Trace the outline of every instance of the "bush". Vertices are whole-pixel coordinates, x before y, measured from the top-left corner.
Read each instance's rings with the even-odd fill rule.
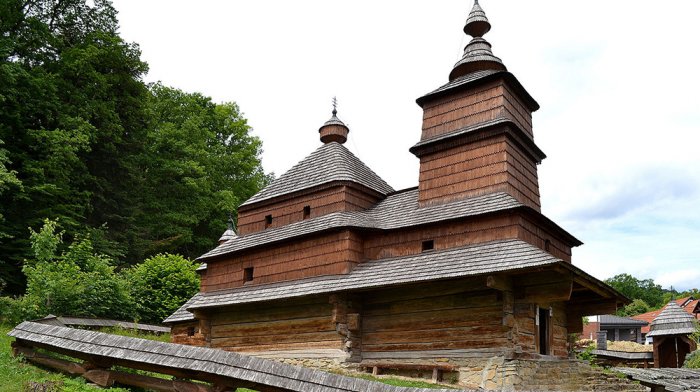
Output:
[[[178,255],[160,254],[146,260],[142,263],[127,270],[125,274],[130,284],[132,296],[136,303],[136,312],[140,321],[154,323],[160,323],[199,291],[199,277],[196,272],[198,264],[188,260]]]
[[[31,240],[34,258],[25,261],[23,271],[27,278],[27,290],[25,296],[18,299],[2,298],[0,316],[3,321],[14,324],[24,320],[39,318],[51,314],[62,316],[75,316],[113,318],[126,320],[133,319],[134,309],[126,281],[119,274],[115,273],[110,257],[95,253],[90,240],[78,237],[68,247],[67,251],[58,254],[58,246],[62,241],[62,232],[57,232],[57,221],[45,220],[43,227],[37,232],[31,230]]]
[[[700,369],[700,350],[696,350],[688,355],[684,363],[683,367],[686,368]]]

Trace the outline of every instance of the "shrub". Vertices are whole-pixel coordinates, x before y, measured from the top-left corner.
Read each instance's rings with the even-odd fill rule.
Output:
[[[688,355],[684,363],[683,367],[686,368],[700,369],[700,350],[696,350]]]
[[[132,319],[134,315],[132,302],[126,281],[119,274],[115,273],[110,257],[95,253],[90,240],[78,237],[68,247],[67,251],[58,254],[58,246],[62,241],[62,232],[57,232],[57,221],[45,220],[43,227],[37,232],[31,230],[31,241],[34,258],[25,261],[23,271],[27,278],[27,290],[25,295],[18,299],[2,298],[0,316],[4,322],[15,324],[23,320],[43,317],[47,315],[98,317],[124,319]]]
[[[131,294],[135,301],[138,319],[144,322],[159,323],[170,315],[195,294],[199,291],[199,278],[196,271],[198,265],[178,255],[166,254],[160,254],[146,260],[142,263],[124,272],[131,286]]]

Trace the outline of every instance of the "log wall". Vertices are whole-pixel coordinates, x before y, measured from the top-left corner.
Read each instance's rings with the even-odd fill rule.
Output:
[[[333,318],[333,306],[329,302],[329,296],[316,296],[300,299],[280,301],[263,305],[257,304],[240,306],[226,310],[218,311],[210,315],[210,335],[211,347],[232,351],[249,353],[264,352],[282,355],[292,353],[300,357],[320,354],[330,356],[333,352],[337,356],[343,355],[343,338],[336,330],[336,324]]]
[[[353,187],[347,186],[335,186],[330,188],[308,193],[286,200],[264,205],[251,209],[246,209],[239,211],[238,222],[239,235],[244,235],[272,228],[283,226],[304,220],[304,207],[310,207],[310,214],[307,219],[321,216],[340,211],[356,211],[368,209],[378,202],[378,198]],[[266,219],[268,215],[272,215],[272,224],[266,225]]]
[[[361,261],[363,252],[362,241],[358,234],[346,230],[324,234],[313,238],[296,241],[278,246],[262,248],[236,257],[212,261],[208,262],[206,279],[202,281],[201,290],[205,292],[242,286],[246,284],[259,284],[298,279],[322,275],[343,274],[349,272],[355,264]],[[254,276],[252,281],[244,283],[244,269],[254,267]]]
[[[422,206],[442,203],[497,192],[507,192],[521,202],[539,211],[540,207],[539,189],[536,164],[534,160],[525,156],[514,142],[505,135],[495,137],[420,156],[419,191],[419,201]]]
[[[200,329],[200,323],[196,320],[191,322],[179,323],[174,324],[171,328],[171,342],[174,343],[196,346],[205,346],[206,342],[205,338]]]
[[[430,283],[407,288],[385,290],[365,295],[363,302],[362,325],[362,352],[363,360],[378,360],[401,359],[414,363],[433,358],[450,356],[450,351],[460,357],[501,355],[509,346],[507,332],[501,325],[503,310],[496,291],[487,289],[482,283],[476,281],[468,282],[467,281]]]
[[[471,126],[497,119],[509,119],[516,123],[532,139],[532,117],[531,113],[513,91],[503,80],[488,83],[478,87],[426,103],[423,107],[424,111],[421,140],[425,140]]]

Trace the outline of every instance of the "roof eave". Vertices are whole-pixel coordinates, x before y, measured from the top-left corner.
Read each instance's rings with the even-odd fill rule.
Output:
[[[532,112],[537,111],[540,107],[536,100],[532,97],[514,75],[507,71],[498,71],[470,81],[460,84],[459,80],[470,75],[466,75],[446,84],[439,88],[417,99],[416,102],[419,106],[423,107],[427,102],[467,89],[501,78],[510,83],[516,92]],[[453,86],[448,88],[443,88],[453,83],[457,83]]]

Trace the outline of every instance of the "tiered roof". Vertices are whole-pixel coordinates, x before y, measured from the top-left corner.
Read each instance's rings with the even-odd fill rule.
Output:
[[[245,207],[278,197],[292,194],[313,188],[338,182],[346,182],[361,185],[382,195],[394,192],[394,189],[345,147],[338,142],[330,142],[321,146],[311,154],[252,197],[240,206]]]

